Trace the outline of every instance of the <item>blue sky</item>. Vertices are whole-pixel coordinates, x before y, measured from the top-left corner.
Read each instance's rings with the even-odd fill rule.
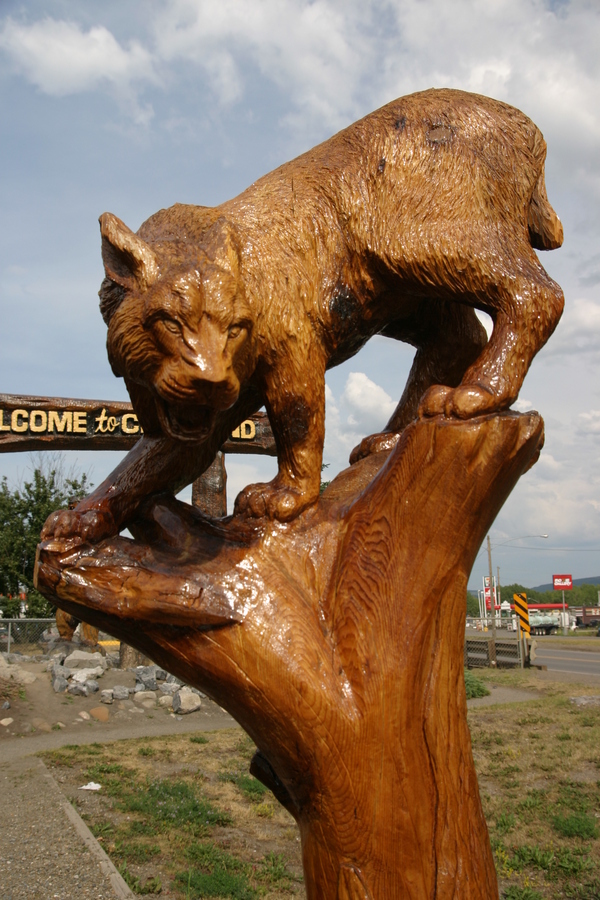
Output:
[[[487,94],[518,106],[538,124],[549,143],[546,177],[549,198],[564,223],[566,239],[562,250],[541,255],[544,266],[566,291],[566,312],[553,339],[533,363],[516,408],[537,408],[546,420],[547,438],[540,462],[520,482],[491,529],[495,564],[501,567],[501,581],[536,585],[563,571],[578,577],[600,573],[600,386],[598,375],[600,328],[600,118],[598,114],[600,9],[596,2],[544,2],[540,0],[251,0],[134,0],[104,3],[30,0],[27,4],[3,0],[0,9],[1,202],[0,207],[0,391],[125,400],[124,384],[113,377],[105,357],[105,329],[98,312],[96,295],[102,276],[97,217],[109,209],[135,230],[154,211],[177,201],[212,205],[234,196],[261,175],[395,97],[432,86],[452,86]],[[350,450],[363,435],[382,427],[403,388],[412,357],[411,349],[380,338],[328,376],[326,456],[329,476],[344,467]],[[272,477],[273,461],[228,460],[230,497],[249,481]],[[99,482],[117,462],[118,454],[82,454],[76,462]],[[31,465],[28,455],[1,455],[0,472],[13,481]],[[488,561],[480,553],[470,584],[479,583]],[[511,540],[546,532],[549,539]]]

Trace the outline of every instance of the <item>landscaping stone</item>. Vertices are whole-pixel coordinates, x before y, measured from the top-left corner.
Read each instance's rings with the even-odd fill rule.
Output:
[[[168,683],[172,683],[181,686],[183,686],[183,682],[178,678],[175,676],[171,674],[170,673],[167,677],[166,682]]]
[[[90,710],[90,716],[101,722],[107,722],[109,719],[109,712],[105,705],[104,706],[96,707]]]
[[[100,699],[103,704],[109,705],[113,703],[114,697],[114,693],[112,689],[105,689],[100,692]]]
[[[85,684],[73,683],[74,684],[69,684],[67,690],[69,694],[80,696],[87,696],[88,692],[87,688]]]
[[[50,724],[42,718],[38,717],[34,717],[32,720],[32,724],[37,730],[45,733],[49,733],[52,729]]]
[[[102,676],[104,674],[104,670],[100,665],[95,667],[90,667],[77,669],[73,674],[71,678],[71,683],[80,683],[82,684],[91,679],[95,679]]]
[[[188,714],[200,709],[202,701],[198,694],[189,688],[185,687],[173,695],[173,708],[175,712],[181,715]]]
[[[164,694],[172,697],[179,689],[178,685],[173,683],[166,682],[159,684],[159,691]]]
[[[80,711],[79,713],[79,717],[83,720],[90,720],[90,714],[86,711]]]
[[[0,720],[0,725],[7,727],[11,724],[13,723],[14,719],[10,717],[7,717]]]
[[[172,695],[168,694],[164,694],[158,698],[158,705],[168,709],[172,709],[173,705],[173,699]]]
[[[154,704],[156,701],[156,696],[154,692],[146,691],[139,691],[134,694],[134,699],[136,703],[142,703],[145,701],[149,701],[151,700]]]
[[[53,679],[52,685],[55,692],[60,693],[65,692],[70,684],[67,679],[61,676],[58,676]]]
[[[130,691],[128,687],[121,685],[115,685],[112,690],[113,690],[113,696],[115,700],[121,700],[119,701],[128,700]]]
[[[97,692],[99,688],[98,682],[92,679],[90,679],[84,682],[89,694]]]
[[[571,697],[570,700],[571,703],[578,707],[589,707],[600,706],[600,695],[595,695],[593,696],[587,696]]]
[[[76,650],[65,659],[64,664],[69,668],[75,669],[94,668],[100,666],[104,672],[107,666],[104,656],[99,652],[88,652],[80,650]]]

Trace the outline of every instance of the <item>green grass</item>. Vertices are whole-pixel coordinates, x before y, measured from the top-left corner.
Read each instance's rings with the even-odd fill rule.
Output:
[[[584,840],[595,839],[600,835],[594,819],[589,816],[584,812],[577,812],[564,816],[559,815],[552,818],[552,824],[557,833],[563,837],[572,838],[580,838]]]
[[[191,743],[198,744],[208,744],[209,740],[205,737],[202,735],[194,735],[189,738],[189,739]]]
[[[490,692],[482,680],[467,669],[465,669],[464,674],[467,700],[486,696],[490,694]]]
[[[127,884],[136,895],[164,894],[167,889],[176,900],[213,897],[253,900],[267,896],[281,900],[302,891],[297,873],[300,863],[297,833],[292,819],[276,807],[273,797],[263,785],[247,773],[248,763],[256,748],[246,736],[228,731],[202,735],[191,735],[167,739],[126,741],[89,750],[76,745],[43,755],[50,766],[62,766],[76,804],[79,799],[77,789],[84,778],[97,780],[102,786],[91,809],[82,810],[93,833],[114,862]],[[286,854],[256,850],[252,836],[258,823],[262,832],[277,834],[277,843],[265,846],[285,850]],[[194,744],[206,744],[200,754]],[[224,781],[235,784],[235,793]]]
[[[543,900],[542,894],[528,887],[519,887],[515,885],[511,885],[502,895],[503,900]]]
[[[198,797],[196,792],[190,784],[182,780],[159,779],[146,784],[142,790],[137,790],[122,797],[119,803],[120,808],[125,811],[140,813],[148,817],[164,823],[190,824],[204,826],[227,825],[231,824],[231,816],[202,797]]]
[[[251,775],[243,773],[231,771],[219,774],[219,780],[232,783],[239,789],[248,800],[258,803],[264,800],[266,794],[270,792],[263,784]]]

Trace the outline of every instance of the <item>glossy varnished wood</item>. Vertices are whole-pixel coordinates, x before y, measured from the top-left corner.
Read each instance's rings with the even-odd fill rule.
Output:
[[[289,523],[240,517],[211,522],[167,494],[147,501],[130,527],[135,540],[115,536],[93,545],[76,538],[52,538],[39,546],[37,588],[66,611],[109,631],[210,695],[239,721],[260,748],[252,768],[295,816],[301,832],[306,886],[309,900],[497,900],[496,877],[471,754],[463,676],[463,645],[467,578],[484,535],[521,474],[537,459],[544,432],[539,415],[504,414],[463,421],[436,416],[409,425],[394,450],[367,456],[339,475],[315,504]]]

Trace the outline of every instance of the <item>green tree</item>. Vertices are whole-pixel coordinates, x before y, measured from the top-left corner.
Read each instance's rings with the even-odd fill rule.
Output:
[[[49,463],[42,461],[35,466],[32,479],[11,491],[5,476],[0,483],[0,607],[4,616],[9,617],[19,615],[19,593],[27,594],[28,617],[51,617],[56,609],[33,587],[33,573],[36,549],[42,527],[46,519],[54,510],[67,507],[70,501],[79,499],[88,494],[92,486],[85,474],[78,478],[74,473],[64,474],[62,459],[54,457]]]

